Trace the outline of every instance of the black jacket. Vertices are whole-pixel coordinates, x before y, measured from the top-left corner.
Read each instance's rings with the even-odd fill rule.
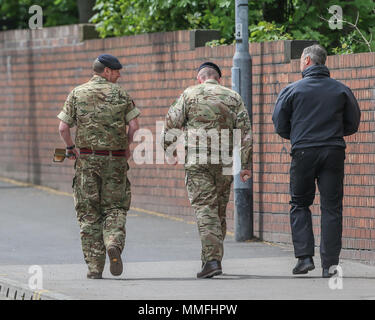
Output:
[[[280,93],[276,102],[272,118],[276,131],[281,137],[291,140],[292,151],[298,149],[311,147],[336,146],[345,148],[346,146],[343,136],[354,134],[358,129],[360,121],[360,110],[357,101],[352,92],[348,87],[338,81],[330,78],[330,74],[328,68],[324,65],[314,65],[305,69],[302,74],[304,78],[285,87]]]

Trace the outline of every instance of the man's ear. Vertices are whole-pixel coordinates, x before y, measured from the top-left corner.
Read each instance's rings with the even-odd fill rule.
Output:
[[[306,56],[305,59],[305,63],[306,65],[310,65],[311,63],[311,57],[310,56]]]

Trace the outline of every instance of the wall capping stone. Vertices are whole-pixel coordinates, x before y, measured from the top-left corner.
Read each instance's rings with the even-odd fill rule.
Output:
[[[284,49],[285,63],[289,62],[293,59],[300,59],[302,53],[304,49],[305,48],[314,44],[318,44],[318,41],[312,40],[284,40]]]
[[[100,38],[99,35],[100,34],[96,31],[95,26],[94,24],[83,23],[78,25],[79,27],[79,35],[80,41],[90,40],[92,39],[96,39]]]
[[[220,32],[217,30],[213,30],[197,29],[195,30],[190,30],[190,49],[193,50],[196,48],[200,47],[204,47],[206,43],[207,42],[220,39]]]

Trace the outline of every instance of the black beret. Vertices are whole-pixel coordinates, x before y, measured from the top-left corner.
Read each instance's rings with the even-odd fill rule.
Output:
[[[118,59],[114,56],[107,54],[103,54],[99,56],[98,59],[102,64],[111,69],[116,70],[122,69],[122,66]]]
[[[221,79],[221,75],[222,76],[220,68],[215,64],[211,62],[206,62],[202,64],[201,65],[198,69],[198,73],[201,69],[206,68],[211,68],[217,71]]]

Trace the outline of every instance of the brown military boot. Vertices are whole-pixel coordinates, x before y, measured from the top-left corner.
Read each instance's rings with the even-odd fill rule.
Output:
[[[110,246],[107,250],[110,262],[110,271],[112,275],[117,276],[121,275],[123,271],[123,266],[122,262],[120,249],[115,246]]]
[[[90,272],[90,270],[87,274],[87,278],[90,279],[102,279],[102,273]]]
[[[216,260],[212,260],[205,263],[201,271],[202,272],[197,273],[197,278],[210,278],[214,276],[222,274],[221,262]]]

